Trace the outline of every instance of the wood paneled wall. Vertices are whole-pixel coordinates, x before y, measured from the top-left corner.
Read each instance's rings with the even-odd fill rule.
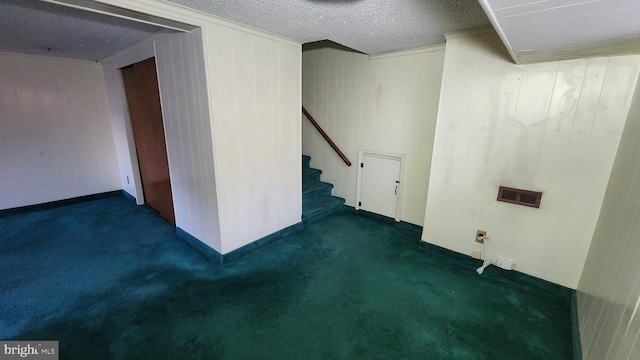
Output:
[[[214,153],[222,240],[222,252],[226,253],[301,221],[301,45],[261,36],[214,24],[204,26],[205,43],[214,139]]]
[[[154,42],[167,146],[176,221],[177,226],[220,252],[222,248],[218,211],[218,198],[216,188],[212,134],[204,57],[202,32],[200,28],[190,32],[173,34],[161,37]]]
[[[117,160],[106,98],[105,83],[100,65],[94,63],[4,54],[0,54],[0,117],[0,210],[48,202],[120,189]]]
[[[121,153],[119,156],[122,173],[135,179],[138,189],[133,188],[139,200],[142,194],[139,177],[136,152],[119,68],[155,56],[157,68],[174,205],[176,226],[220,252],[221,244],[216,187],[213,158],[213,147],[208,95],[205,76],[202,31],[197,29],[187,33],[160,34],[102,61],[109,88],[109,97],[114,125],[116,142]],[[132,186],[126,183],[122,186]]]
[[[628,117],[607,190],[600,215],[578,288],[578,309],[584,360],[619,359],[623,360],[640,359],[640,260],[640,141],[640,83],[635,92],[635,96]]]
[[[128,1],[124,0],[103,0],[107,3],[148,14],[191,24],[202,28],[204,63],[204,74],[198,74],[198,81],[204,81],[207,90],[213,149],[213,161],[220,236],[219,247],[212,246],[221,253],[229,252],[300,221],[301,213],[301,127],[300,123],[301,93],[301,44],[166,2],[151,0]]]
[[[303,154],[312,156],[312,166],[323,171],[322,180],[334,184],[333,195],[345,198],[347,205],[355,206],[358,151],[359,148],[393,151],[407,154],[404,194],[401,212],[401,220],[418,225],[423,223],[435,123],[440,86],[444,49],[440,47],[373,57],[349,51],[327,47],[303,51],[303,104],[355,166],[347,167],[310,123],[303,116]]]
[[[442,85],[423,235],[423,240],[469,255],[482,249],[473,239],[477,229],[487,230],[489,236],[488,253],[490,258],[504,257],[512,259],[518,271],[576,289],[600,210],[640,68],[640,56],[609,57],[523,65],[513,65],[496,34],[489,34],[447,38]],[[495,201],[500,185],[543,192],[541,207],[536,209]]]

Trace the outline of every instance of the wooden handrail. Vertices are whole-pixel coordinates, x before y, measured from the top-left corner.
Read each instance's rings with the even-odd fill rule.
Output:
[[[351,166],[351,162],[331,139],[328,135],[320,126],[314,119],[308,111],[302,106],[302,112],[320,133],[333,149],[340,157],[344,161],[347,166]]]

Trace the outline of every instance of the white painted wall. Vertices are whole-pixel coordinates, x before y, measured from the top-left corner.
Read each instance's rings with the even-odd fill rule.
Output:
[[[301,97],[301,44],[165,2],[150,0],[135,1],[104,0],[109,4],[202,27],[204,71],[191,81],[205,81],[197,85],[199,90],[207,89],[212,138],[213,168],[215,179],[199,178],[198,167],[208,165],[208,155],[199,154],[208,148],[203,136],[191,141],[181,138],[182,152],[190,151],[189,161],[199,160],[189,165],[193,172],[186,173],[185,185],[197,181],[215,181],[217,213],[210,209],[210,217],[199,222],[214,221],[216,213],[219,221],[219,241],[203,239],[198,231],[182,228],[224,254],[301,221],[301,130],[300,119]],[[190,216],[199,216],[199,203],[188,205]],[[200,107],[177,105],[180,112]],[[163,110],[166,116],[169,105],[163,99]],[[177,165],[169,155],[170,170]],[[202,194],[197,192],[189,197],[201,199]],[[175,91],[180,93],[182,85],[177,84]],[[171,83],[179,80],[176,72]],[[171,51],[179,51],[180,46],[172,47]],[[210,207],[215,202],[203,200]],[[157,48],[159,57],[164,50]],[[162,47],[162,42],[157,40],[156,45]]]
[[[513,259],[519,271],[572,288],[577,287],[598,216],[640,68],[640,56],[632,56],[586,59],[525,65],[513,65],[496,34],[490,33],[476,36],[447,36],[441,95],[422,240],[468,255],[481,247],[473,241],[477,229],[487,230],[490,238],[488,248],[490,258],[503,257]],[[496,197],[500,185],[544,192],[541,207],[537,209],[497,202]]]
[[[155,56],[161,99],[176,223],[178,227],[220,252],[221,247],[215,177],[213,159],[213,147],[209,107],[205,77],[202,31],[198,28],[188,33],[160,34],[152,37],[103,61],[104,70],[108,85],[114,131],[118,146],[123,185],[129,187],[140,201],[142,194],[137,159],[120,68]],[[126,184],[127,175],[135,180],[135,185]]]
[[[617,155],[600,215],[578,288],[578,310],[584,360],[622,359],[640,359],[640,314],[638,310],[640,302],[640,204],[640,105],[640,84],[638,84]]]
[[[301,45],[234,29],[218,24],[209,24],[202,28],[204,32],[214,136],[214,149],[223,253],[231,251],[286,227],[300,222],[302,209],[301,200]]]
[[[0,107],[1,111],[0,132],[0,209],[7,209],[121,189],[118,179],[118,167],[107,105],[105,84],[100,66],[95,63],[4,54],[0,54]]]
[[[346,200],[346,205],[355,206],[358,150],[364,148],[407,153],[407,162],[404,192],[400,220],[414,224],[423,225],[434,129],[440,88],[444,51],[443,47],[430,48],[373,57],[330,47],[303,51],[303,104],[354,165],[347,167],[310,123],[303,116],[303,154],[312,156],[312,166],[323,171],[322,180],[334,184],[333,194]]]
[[[158,72],[170,172],[176,219],[176,225],[220,252],[223,246],[220,236],[220,230],[214,161],[212,130],[206,81],[202,34],[200,28],[187,33],[181,33],[165,36],[155,41],[156,57]]]

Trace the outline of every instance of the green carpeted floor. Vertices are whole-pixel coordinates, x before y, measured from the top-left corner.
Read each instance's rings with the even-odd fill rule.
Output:
[[[489,267],[482,276],[475,272],[480,262],[433,246],[419,246],[419,235],[348,212],[334,215],[223,267],[213,265],[175,236],[175,229],[146,209],[120,196],[0,219],[0,339],[59,340],[61,359],[513,359],[572,359],[570,290],[520,274]]]

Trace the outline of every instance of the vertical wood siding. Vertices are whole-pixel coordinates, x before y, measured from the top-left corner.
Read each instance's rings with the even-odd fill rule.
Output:
[[[505,257],[513,259],[516,270],[572,288],[577,286],[598,217],[609,177],[629,108],[640,65],[640,56],[631,56],[585,59],[514,66],[495,34],[447,39],[441,99],[436,129],[428,197],[424,225],[423,240],[466,254],[481,250],[472,237],[478,229],[486,230],[491,238],[488,249],[490,258]],[[499,185],[543,192],[541,207],[537,209],[496,202]]]
[[[212,24],[203,27],[212,114],[215,167],[223,254],[301,221],[301,46]]]
[[[640,353],[640,265],[640,141],[640,87],[636,87],[634,98],[617,155],[593,239],[578,288],[578,309],[583,350],[583,358],[587,360],[622,359],[640,359]]]
[[[106,95],[105,84],[100,65],[84,62],[13,55],[0,54],[0,112],[0,209],[31,205],[120,189],[119,174]]]
[[[347,167],[310,123],[303,117],[303,153],[312,157],[312,166],[323,171],[322,180],[334,184],[333,195],[345,198],[347,205],[355,206],[358,148],[365,148],[407,153],[404,194],[401,212],[401,220],[418,225],[423,224],[432,148],[444,53],[442,49],[388,57],[370,58],[366,55],[330,48],[306,50],[303,54],[303,104],[355,166]]]
[[[207,88],[206,84],[202,32],[199,28],[188,33],[181,33],[164,36],[154,42],[168,155],[177,226],[220,252],[222,248],[220,236],[212,135]]]
[[[301,131],[300,118],[301,96],[301,45],[267,36],[261,36],[254,31],[235,26],[227,27],[217,20],[213,22],[204,21],[202,28],[184,34],[162,35],[115,56],[112,63],[119,67],[141,60],[149,44],[155,47],[166,134],[177,226],[224,254],[299,222],[301,215]],[[129,147],[130,154],[136,151],[123,139],[117,139],[118,144]],[[125,122],[126,113],[115,120]]]
[[[213,146],[206,78],[202,34],[201,30],[197,29],[187,33],[165,34],[157,35],[102,61],[108,87],[109,101],[111,105],[111,117],[114,124],[116,145],[119,151],[121,173],[128,174],[136,180],[136,186],[126,185],[139,199],[142,193],[139,176],[135,146],[126,103],[126,99],[119,68],[156,56],[157,69],[173,198],[176,226],[220,252],[221,248],[220,230],[213,155]]]

